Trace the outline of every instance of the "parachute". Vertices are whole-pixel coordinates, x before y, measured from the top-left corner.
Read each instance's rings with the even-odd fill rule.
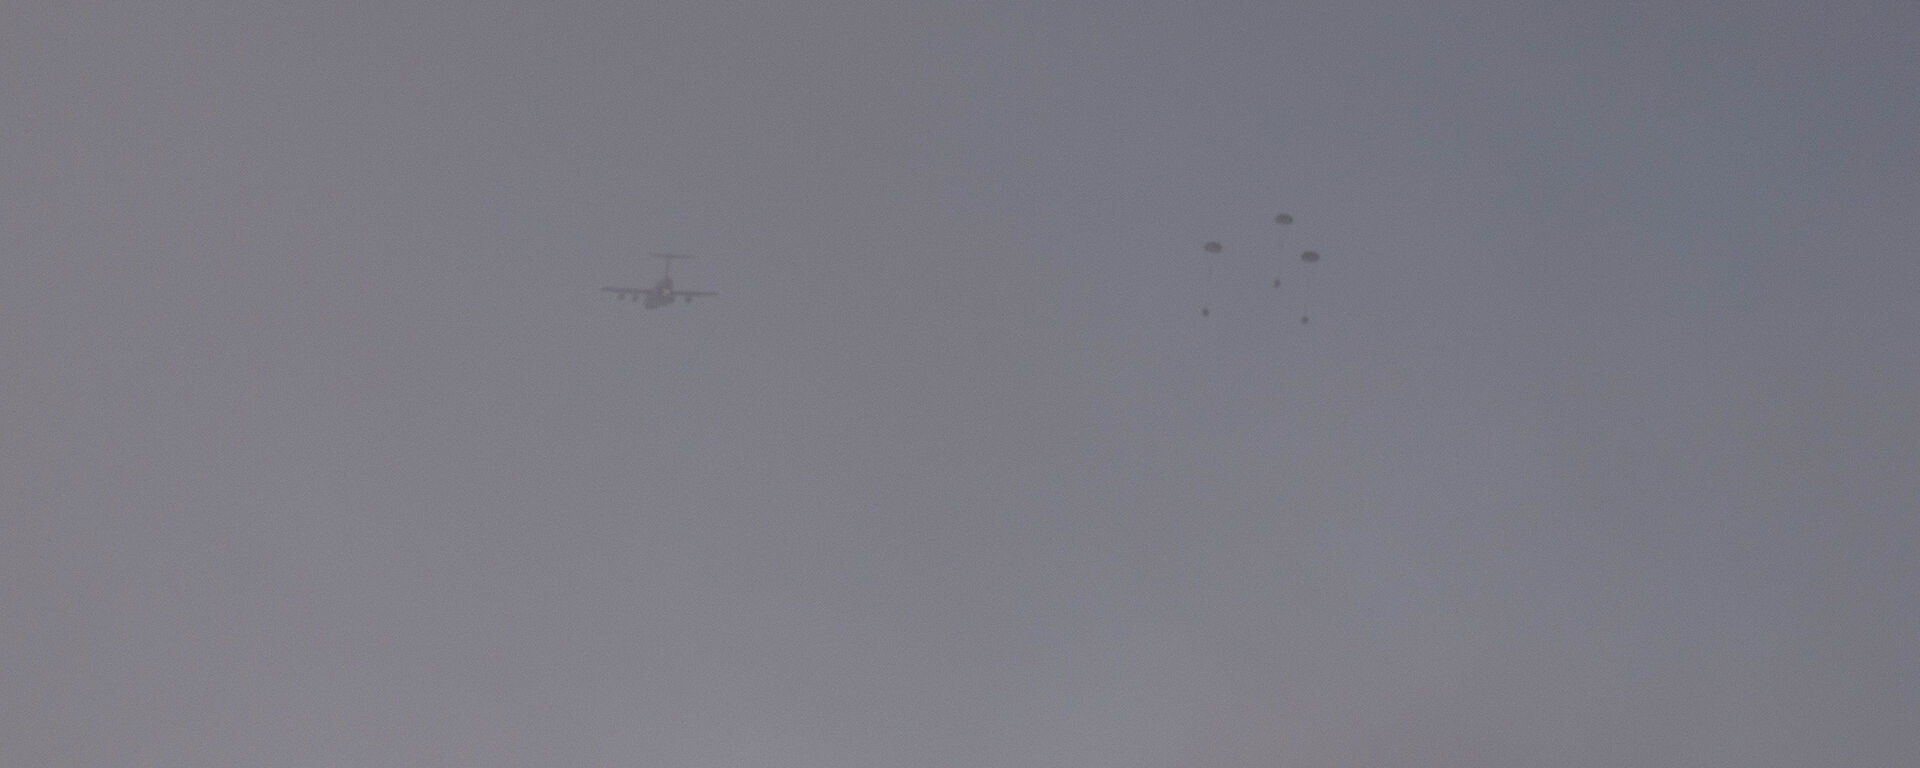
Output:
[[[1303,325],[1309,323],[1313,271],[1321,256],[1315,251],[1309,250],[1302,253],[1299,258],[1303,264],[1303,285],[1301,295],[1302,314],[1300,320]]]
[[[1225,249],[1219,241],[1208,241],[1201,247],[1206,254],[1220,254]],[[1208,260],[1204,273],[1206,277],[1202,284],[1210,284],[1213,270],[1213,260]],[[1203,302],[1201,314],[1204,318],[1211,315],[1211,306]]]
[[[1275,259],[1273,267],[1276,271],[1271,281],[1271,288],[1278,292],[1283,286],[1283,275],[1290,270],[1298,270],[1298,293],[1301,312],[1300,324],[1310,323],[1310,306],[1314,271],[1321,257],[1318,252],[1310,250],[1298,253],[1299,267],[1289,267],[1288,233],[1294,218],[1290,213],[1280,212],[1272,218],[1271,222],[1279,228],[1276,247],[1272,252],[1259,249],[1236,252],[1253,257],[1249,259],[1206,259],[1202,284],[1209,294],[1224,286],[1215,284],[1213,276],[1216,261],[1236,277],[1227,281],[1228,287],[1245,285],[1244,279],[1255,276],[1247,270],[1264,271],[1268,253]],[[1206,255],[1217,255],[1225,253],[1225,246],[1219,240],[1208,240],[1200,248]],[[1211,302],[1203,298],[1201,312],[1202,317],[1211,316]],[[1275,296],[1287,304],[1295,291],[1289,291],[1284,298]]]
[[[1275,253],[1283,258],[1286,251],[1286,243],[1288,231],[1287,226],[1293,222],[1293,217],[1289,214],[1283,212],[1276,215],[1273,222],[1281,227],[1278,244]],[[1281,288],[1282,280],[1277,274],[1272,281],[1272,287],[1276,290]],[[1284,266],[1284,260],[1280,263]]]

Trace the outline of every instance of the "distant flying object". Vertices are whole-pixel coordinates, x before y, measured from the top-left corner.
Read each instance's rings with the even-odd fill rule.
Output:
[[[1303,270],[1304,289],[1301,294],[1302,308],[1303,313],[1299,322],[1304,325],[1310,323],[1308,308],[1310,304],[1312,293],[1312,284],[1314,267],[1322,257],[1315,251],[1308,250],[1302,253],[1299,258],[1304,265]]]
[[[1301,324],[1307,324],[1311,321],[1306,310],[1311,298],[1314,267],[1321,258],[1317,251],[1305,251],[1298,256],[1301,265],[1298,269],[1300,277],[1300,300],[1302,307]],[[1272,222],[1277,225],[1279,246],[1272,253],[1276,255],[1285,254],[1288,231],[1295,218],[1290,213],[1280,212],[1273,217]],[[1210,240],[1203,243],[1200,250],[1212,257],[1228,252],[1220,240]],[[1221,259],[1206,258],[1206,284],[1211,288],[1213,264]],[[1270,281],[1271,288],[1277,291],[1285,285],[1280,275],[1276,274]],[[1207,317],[1211,315],[1211,306],[1203,302],[1200,315]],[[1262,255],[1252,250],[1238,248],[1237,253],[1257,256]],[[1282,259],[1276,262],[1276,269],[1285,269],[1286,261]]]
[[[636,288],[604,287],[602,291],[615,292],[619,299],[641,301],[646,309],[652,309],[672,304],[677,298],[689,304],[695,296],[716,296],[717,292],[699,291],[684,291],[675,289],[670,274],[672,260],[693,258],[692,256],[666,253],[655,253],[654,257],[666,261],[663,277],[651,288]]]

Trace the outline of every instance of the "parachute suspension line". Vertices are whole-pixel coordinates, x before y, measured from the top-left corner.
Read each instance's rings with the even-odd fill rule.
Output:
[[[1273,289],[1277,290],[1281,288],[1280,267],[1284,266],[1287,250],[1288,235],[1293,218],[1289,214],[1281,213],[1274,218],[1274,223],[1279,226],[1279,241],[1275,251],[1276,259],[1276,273],[1272,283]]]
[[[1309,324],[1312,294],[1313,277],[1320,255],[1314,251],[1306,251],[1301,254],[1300,258],[1304,265],[1302,278],[1301,305],[1302,313],[1300,321],[1302,325]]]
[[[1202,317],[1209,317],[1211,313],[1207,298],[1213,291],[1215,284],[1213,278],[1214,263],[1219,259],[1215,258],[1224,251],[1224,247],[1217,241],[1208,241],[1202,247],[1203,257],[1206,263],[1203,272],[1200,289],[1202,296],[1202,306],[1201,311]]]

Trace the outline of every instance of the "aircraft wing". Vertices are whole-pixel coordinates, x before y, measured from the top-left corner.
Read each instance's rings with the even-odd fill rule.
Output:
[[[687,291],[675,290],[672,295],[679,296],[716,296],[718,292],[702,291]]]

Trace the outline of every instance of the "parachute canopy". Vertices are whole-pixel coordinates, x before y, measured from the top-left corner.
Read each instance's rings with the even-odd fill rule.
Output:
[[[1208,253],[1222,253],[1223,247],[1218,241],[1209,241],[1203,246],[1203,250]]]
[[[1287,225],[1293,223],[1293,217],[1285,213],[1279,213],[1274,220],[1276,224]]]
[[[1300,257],[1303,262],[1310,263],[1315,263],[1320,259],[1320,255],[1314,251],[1305,251]]]

